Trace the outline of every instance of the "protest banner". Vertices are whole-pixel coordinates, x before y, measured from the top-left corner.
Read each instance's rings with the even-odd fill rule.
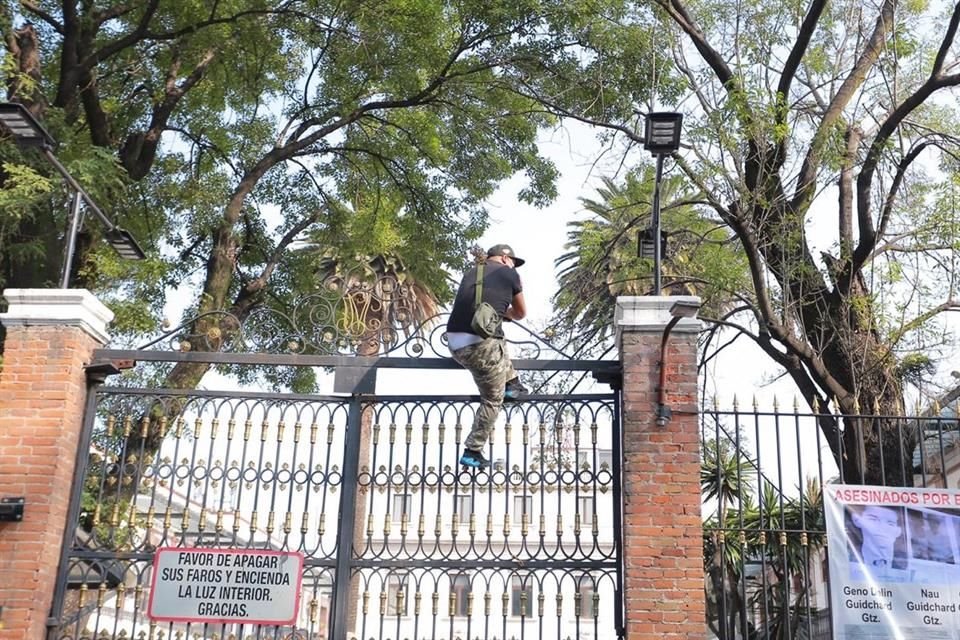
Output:
[[[901,488],[872,486],[828,485],[824,491],[829,560],[829,577],[834,637],[838,640],[879,640],[885,638],[904,640],[955,640],[960,626],[960,490]]]

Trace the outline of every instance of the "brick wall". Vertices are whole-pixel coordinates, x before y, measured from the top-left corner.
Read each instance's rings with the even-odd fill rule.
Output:
[[[0,640],[39,640],[45,636],[64,531],[86,395],[84,365],[89,363],[92,351],[101,341],[84,326],[86,321],[54,319],[49,324],[33,316],[40,309],[35,305],[26,311],[27,319],[20,315],[28,306],[18,304],[5,292],[10,302],[10,310],[2,319],[7,328],[0,382],[0,497],[26,497],[24,519],[19,522],[0,522]]]
[[[627,635],[630,640],[678,638],[703,640],[707,634],[705,620],[701,509],[699,478],[700,464],[697,407],[697,321],[682,321],[672,332],[667,343],[666,404],[674,413],[665,427],[655,424],[661,341],[671,298],[633,298],[633,311],[617,315],[621,357],[624,369],[623,404],[624,450],[624,542]]]

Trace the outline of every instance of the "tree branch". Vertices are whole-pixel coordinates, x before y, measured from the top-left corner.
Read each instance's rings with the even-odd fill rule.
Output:
[[[137,25],[131,33],[106,44],[83,59],[78,61],[80,67],[90,69],[102,61],[129,47],[145,38],[149,25],[159,5],[159,0],[148,0],[143,13]]]
[[[788,107],[787,107],[791,85],[816,28],[823,11],[827,4],[827,0],[813,0],[798,32],[792,48],[781,73],[777,89],[775,119],[776,125],[783,126],[787,124]],[[776,165],[779,169],[785,159],[787,150],[787,136],[783,136],[779,144],[778,159]]]
[[[259,276],[247,283],[243,290],[243,297],[251,296],[265,288],[270,277],[279,263],[280,259],[291,243],[295,241],[297,236],[319,220],[321,212],[317,211],[297,223],[288,230],[279,241],[273,252],[268,257],[266,263]]]
[[[702,31],[697,25],[682,2],[678,0],[655,0],[656,4],[660,6],[668,15],[687,35],[704,60],[711,68],[717,78],[728,93],[732,93],[739,89],[738,84],[735,79],[732,72],[719,52],[708,43]]]
[[[960,75],[941,76],[943,59],[938,55],[939,66],[935,66],[926,82],[892,111],[881,125],[869,148],[857,180],[857,211],[860,230],[859,241],[853,257],[852,272],[859,270],[873,251],[877,238],[877,234],[872,217],[870,195],[874,175],[887,142],[906,117],[922,104],[935,92],[939,89],[960,84]],[[941,44],[941,53],[952,45],[960,22],[960,2],[955,7],[946,33]]]
[[[812,200],[815,188],[817,172],[819,168],[821,152],[828,138],[829,132],[840,117],[848,104],[865,79],[868,72],[878,60],[887,36],[893,28],[893,23],[896,0],[884,0],[882,8],[870,37],[863,52],[837,91],[822,117],[803,161],[798,177],[793,203],[794,208],[802,209],[802,203]]]
[[[923,312],[899,328],[888,340],[888,344],[894,345],[908,333],[918,328],[925,323],[940,314],[951,311],[960,310],[960,301],[952,300],[948,300]]]
[[[53,27],[56,32],[63,35],[64,31],[64,25],[51,14],[45,11],[31,0],[20,0],[20,5],[25,9],[46,23]]]
[[[179,68],[179,59],[175,57],[167,74],[165,82],[165,91],[163,100],[154,105],[147,130],[129,135],[120,150],[120,159],[132,179],[138,180],[146,176],[153,164],[162,135],[173,112],[186,93],[200,82],[215,57],[215,52],[209,48],[190,74],[180,83],[175,82]]]
[[[845,148],[838,183],[838,219],[839,253],[841,262],[845,263],[851,259],[853,251],[853,228],[852,223],[854,207],[854,192],[853,183],[854,167],[862,136],[860,130],[853,127],[848,127],[845,133]]]

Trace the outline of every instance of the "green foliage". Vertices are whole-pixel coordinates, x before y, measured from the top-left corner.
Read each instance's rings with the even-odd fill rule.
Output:
[[[4,177],[4,189],[0,190],[0,260],[9,264],[11,268],[24,269],[30,265],[44,260],[44,246],[34,238],[20,237],[17,231],[22,225],[33,221],[36,214],[34,208],[40,205],[44,198],[50,194],[52,188],[50,180],[29,166],[5,161],[0,166],[0,172]],[[6,285],[5,275],[0,271],[0,289]]]
[[[11,223],[16,223],[21,216],[25,214],[24,205],[35,200],[38,196],[48,193],[51,189],[50,180],[34,171],[31,167],[4,162],[1,169],[6,176],[4,191],[0,191],[0,210]]]
[[[719,637],[733,637],[748,628],[751,634],[766,638],[797,637],[806,623],[804,616],[817,612],[808,599],[809,580],[814,566],[820,562],[826,543],[824,507],[822,489],[815,480],[809,480],[793,497],[764,479],[758,488],[755,480],[762,474],[756,462],[747,452],[745,443],[710,439],[703,443],[701,484],[704,501],[718,503],[717,511],[704,522],[704,555],[707,590],[708,623]],[[747,566],[760,567],[760,576],[749,574]],[[800,577],[800,589],[794,587],[794,577]],[[763,616],[751,615],[762,610]]]
[[[628,173],[621,184],[607,178],[597,200],[582,199],[588,217],[570,223],[566,253],[557,260],[559,288],[554,300],[557,313],[553,323],[557,332],[572,334],[578,344],[590,348],[609,339],[616,297],[626,295],[645,295],[651,293],[653,270],[652,260],[637,257],[637,233],[650,226],[654,177],[652,167],[640,167]],[[729,303],[731,293],[745,288],[748,275],[744,256],[722,225],[708,216],[706,210],[688,202],[695,192],[679,177],[667,177],[661,188],[662,217],[661,227],[669,239],[662,269],[664,288],[674,293],[695,294],[703,297],[705,309],[714,314],[722,314]]]
[[[484,202],[500,182],[518,173],[527,177],[522,199],[542,207],[555,197],[556,168],[537,151],[538,129],[555,121],[521,90],[526,72],[537,64],[568,61],[577,45],[564,36],[561,26],[587,27],[577,8],[553,1],[448,3],[442,0],[331,1],[300,0],[279,4],[258,0],[227,0],[212,7],[186,0],[161,3],[149,17],[143,4],[100,23],[92,5],[78,5],[75,25],[83,24],[90,41],[65,41],[57,24],[74,20],[58,4],[42,1],[24,14],[35,20],[43,47],[41,89],[51,105],[42,118],[60,144],[58,155],[109,216],[133,233],[150,255],[146,263],[122,263],[100,242],[97,224],[88,220],[77,283],[108,299],[122,301],[115,331],[120,341],[139,342],[144,332],[156,328],[169,301],[191,303],[183,318],[194,316],[198,304],[221,309],[285,305],[315,290],[316,261],[290,251],[291,242],[308,237],[345,255],[398,255],[415,277],[444,301],[450,294],[445,272],[460,265],[467,249],[488,223]],[[25,259],[47,261],[54,275],[62,239],[55,231]],[[70,62],[72,58],[94,60],[95,94]],[[64,201],[45,204],[50,230],[64,229]],[[16,285],[30,286],[43,275],[20,269]],[[263,277],[266,282],[253,295],[244,288]],[[10,192],[19,203],[26,196]]]

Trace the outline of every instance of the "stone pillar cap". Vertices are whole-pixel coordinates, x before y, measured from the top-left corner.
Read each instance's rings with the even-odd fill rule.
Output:
[[[48,326],[79,327],[103,345],[110,341],[106,326],[114,319],[114,314],[90,292],[84,289],[8,289],[3,291],[3,296],[9,304],[7,312],[0,314],[0,321],[5,327],[24,326]]]
[[[696,296],[622,296],[617,298],[614,321],[618,345],[623,332],[638,332],[661,333],[673,317],[670,312],[671,308],[678,302],[699,306],[701,299]],[[698,332],[702,329],[702,322],[697,318],[685,318],[680,318],[672,330],[673,333]]]

